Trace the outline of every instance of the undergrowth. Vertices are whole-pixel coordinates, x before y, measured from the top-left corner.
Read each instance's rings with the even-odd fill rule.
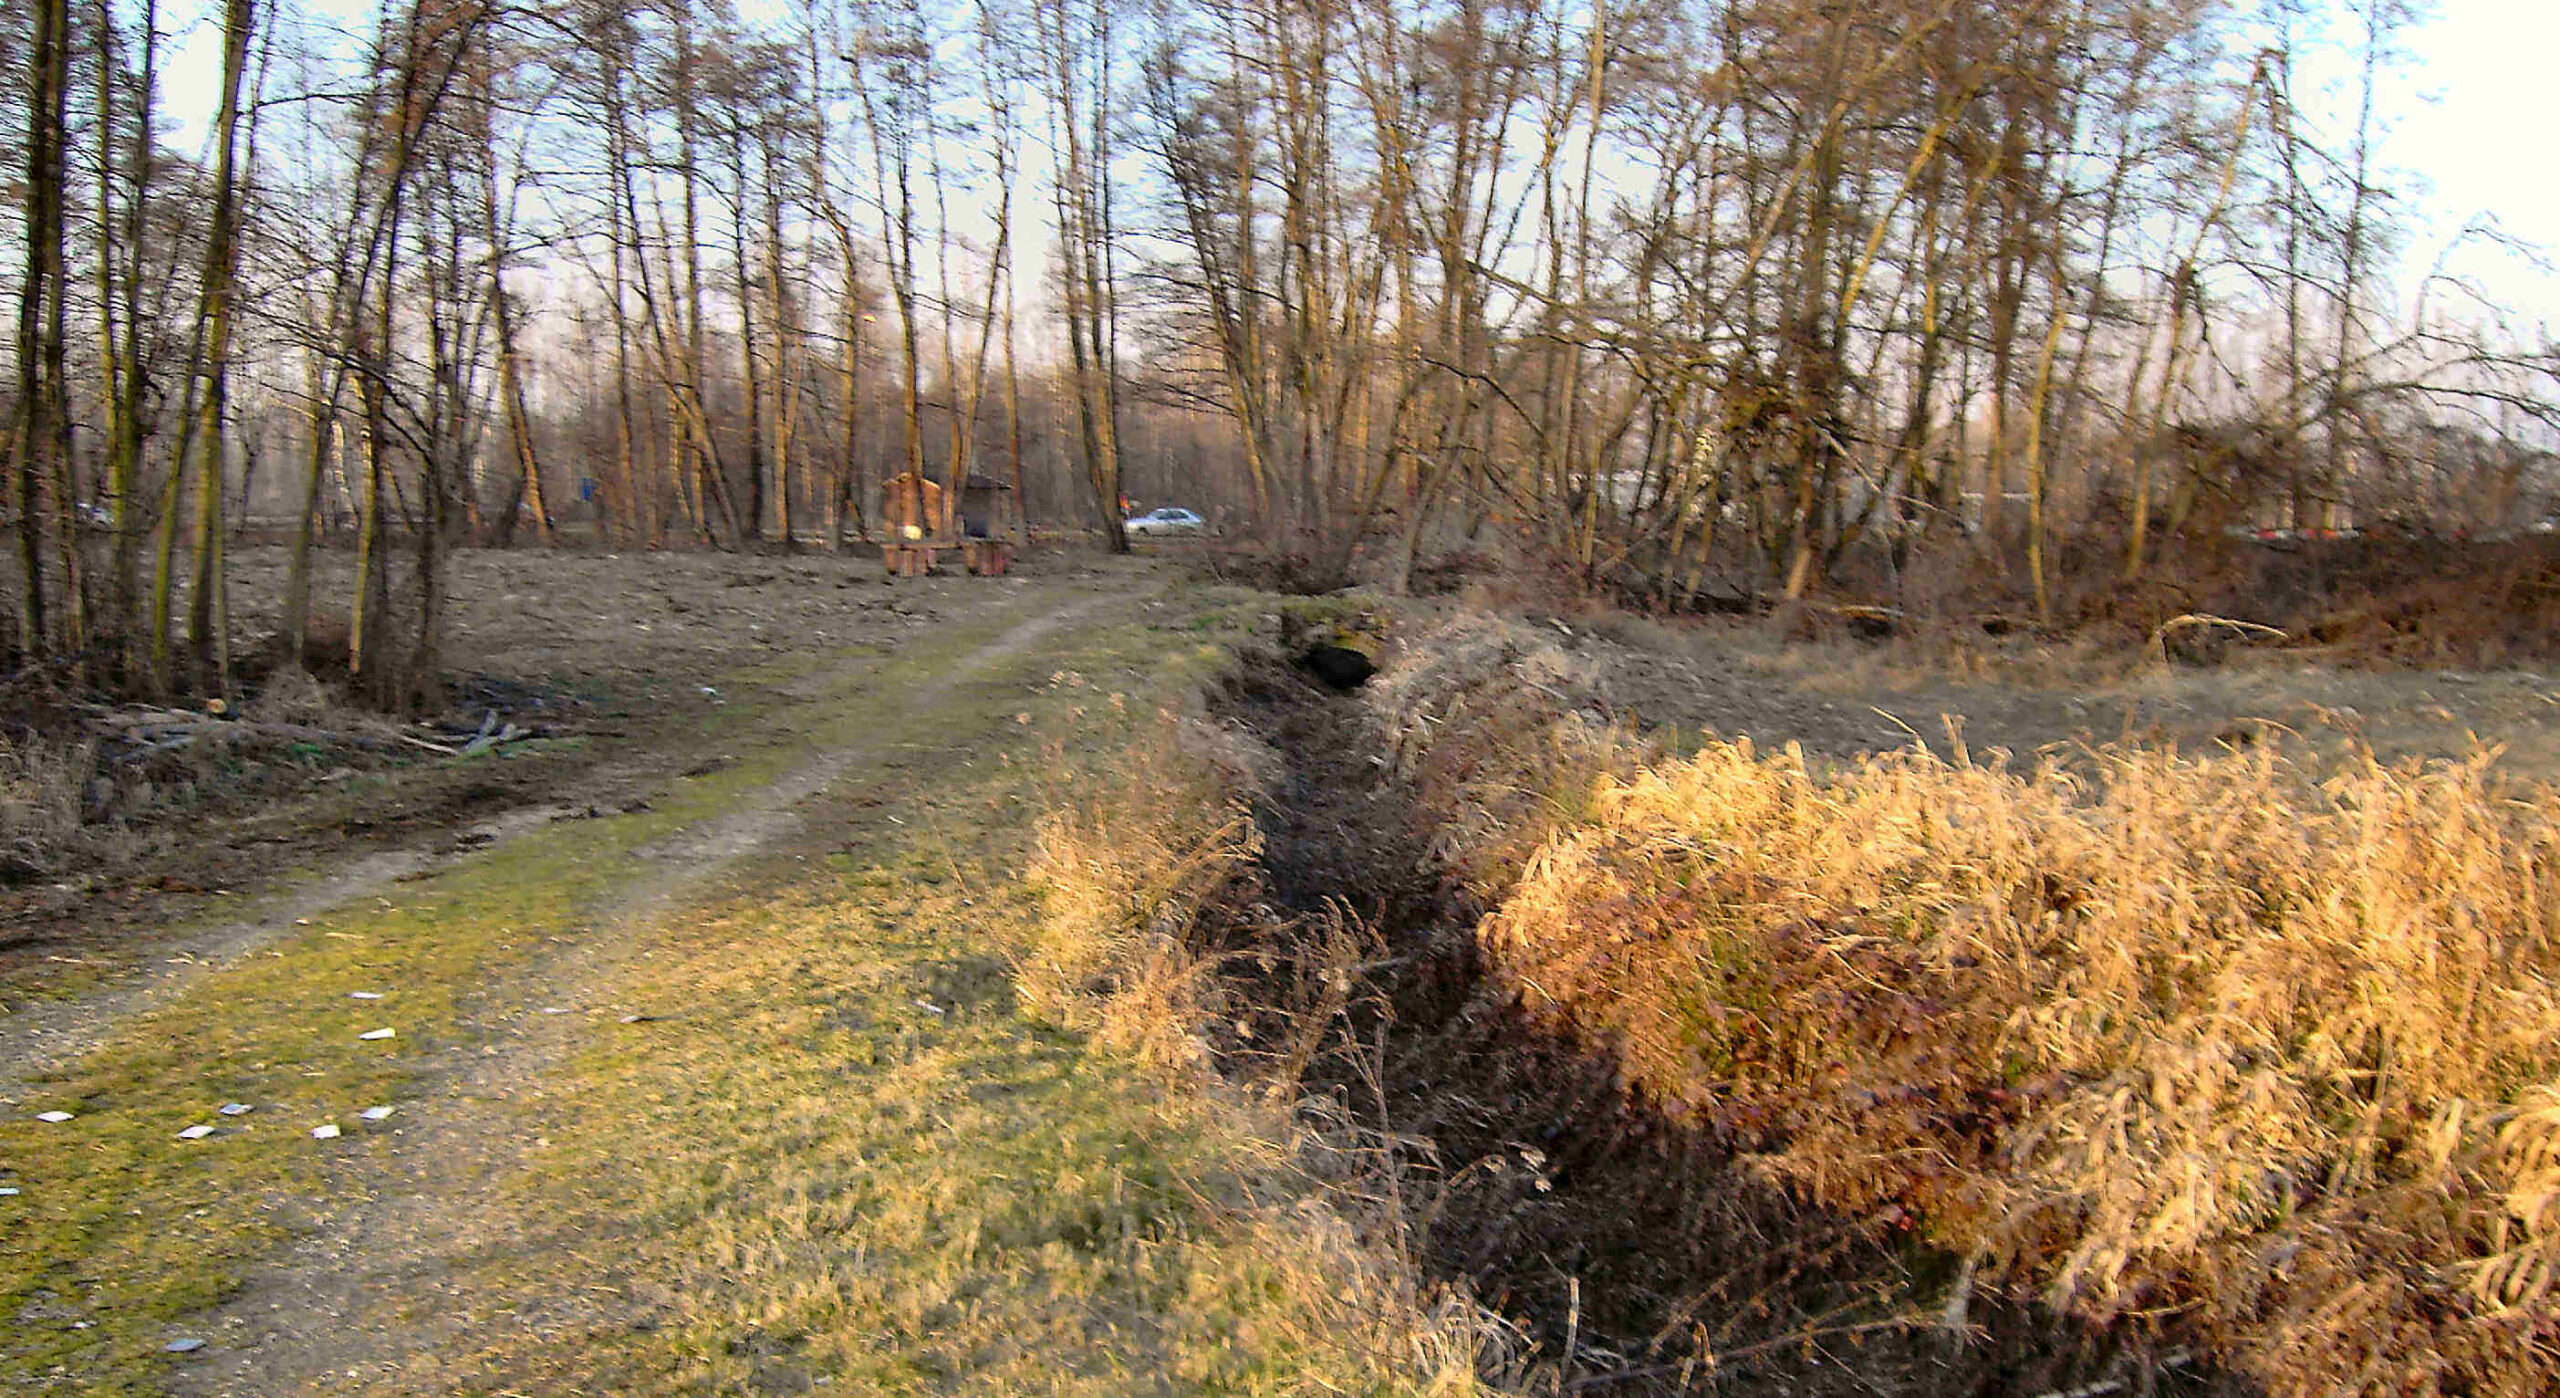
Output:
[[[1770,1180],[1887,1236],[1914,1236],[1960,1262],[1965,1285],[2029,1292],[2076,1316],[2192,1343],[2276,1393],[2545,1393],[2560,1340],[2560,794],[2509,789],[2489,760],[2305,771],[2270,750],[2207,758],[2125,749],[2020,771],[1915,749],[1817,773],[1800,754],[1716,741],[1677,761],[1588,713],[1565,656],[1519,629],[1478,617],[1408,647],[1401,676],[1379,697],[1402,770],[1454,833],[1444,851],[1456,873],[1501,903],[1479,932],[1487,967],[1530,1017],[1613,1061],[1636,1098],[1739,1144]]]

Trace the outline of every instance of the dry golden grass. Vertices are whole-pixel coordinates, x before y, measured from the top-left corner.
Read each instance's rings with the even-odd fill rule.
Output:
[[[1471,611],[1399,647],[1394,664],[1368,687],[1368,698],[1384,732],[1388,759],[1396,775],[1415,786],[1438,825],[1432,855],[1483,898],[1499,897],[1549,828],[1580,813],[1583,801],[1601,774],[1632,772],[1654,749],[1609,720],[1596,694],[1597,673],[1590,660],[1567,653],[1530,626]]]
[[[2503,791],[2482,756],[2464,763],[2345,770],[2318,784],[2269,753],[2191,761],[2165,752],[2100,752],[2082,777],[2050,765],[2022,773],[1909,751],[1818,781],[1799,754],[1715,743],[1691,758],[1597,781],[1585,816],[1561,822],[1482,935],[1489,959],[1531,1011],[1617,1058],[1633,1090],[1751,1143],[1769,1174],[1823,1204],[1886,1226],[1913,1226],[1989,1280],[2039,1287],[2054,1304],[2097,1319],[2161,1323],[2196,1336],[2277,1393],[2544,1393],[2560,1340],[2560,795]]]
[[[1201,908],[1250,868],[1259,840],[1241,797],[1247,769],[1196,758],[1174,739],[1200,722],[1166,713],[1149,740],[1131,744],[1102,781],[1061,783],[1046,794],[1029,876],[1043,894],[1044,916],[1016,965],[1016,981],[1026,1012],[1092,1034],[1098,1042],[1158,1072],[1203,1068],[1208,1057],[1195,1028],[1218,1008],[1214,969],[1190,954],[1184,935]],[[1068,771],[1064,751],[1053,747],[1044,766],[1051,774]]]
[[[1260,843],[1247,802],[1270,762],[1251,740],[1193,710],[1168,709],[1132,722],[1121,740],[1073,762],[1061,747],[1048,752],[1044,803],[1028,873],[1043,915],[1015,958],[1015,984],[1026,1013],[1073,1029],[1216,1113],[1230,1158],[1257,1157],[1268,1200],[1232,1214],[1225,1231],[1252,1258],[1262,1323],[1284,1325],[1305,1370],[1366,1392],[1463,1395],[1490,1392],[1478,1378],[1517,1337],[1463,1296],[1423,1282],[1411,1259],[1380,1243],[1402,1229],[1366,1195],[1341,1154],[1292,1121],[1287,1105],[1314,1038],[1292,1037],[1275,1051],[1265,1093],[1217,1078],[1210,1039],[1240,1011],[1198,923],[1249,885]],[[1347,966],[1366,946],[1337,919],[1305,938],[1330,957],[1296,1022],[1315,1029],[1342,1010]]]

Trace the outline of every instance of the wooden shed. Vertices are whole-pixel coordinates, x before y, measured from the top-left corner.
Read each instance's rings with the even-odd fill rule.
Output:
[[[942,549],[958,548],[970,573],[996,576],[1007,571],[1013,551],[1012,530],[1016,509],[1009,503],[1012,487],[987,476],[972,475],[961,485],[956,502],[947,488],[913,471],[891,477],[883,486],[881,518],[886,535],[883,544],[884,561],[891,576],[921,577],[932,570]]]

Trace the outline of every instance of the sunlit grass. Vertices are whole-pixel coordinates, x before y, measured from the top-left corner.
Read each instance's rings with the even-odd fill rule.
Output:
[[[0,1341],[0,1373],[105,1393],[149,1381],[168,1361],[159,1348],[188,1316],[222,1296],[354,1177],[345,1157],[379,1150],[353,1115],[366,1106],[401,1102],[415,1086],[414,1065],[441,1051],[475,1048],[484,1031],[471,1027],[491,987],[593,932],[617,907],[638,871],[632,852],[731,809],[819,744],[868,726],[881,700],[872,692],[821,705],[791,704],[752,685],[719,733],[739,759],[714,773],[673,781],[633,814],[558,823],[425,879],[317,915],[234,966],[204,975],[175,1003],[136,1017],[95,1054],[32,1086],[0,1124],[0,1181],[21,1191],[0,1201],[0,1314],[31,1316]],[[879,672],[880,685],[918,682],[1001,629],[1008,612],[954,630]],[[199,1122],[218,1126],[212,1139],[185,1142],[175,1133]],[[310,1127],[335,1120],[346,1138],[314,1142]],[[40,1123],[34,1112],[71,1110],[72,1122]],[[256,1107],[242,1118],[215,1114],[228,1101]],[[395,1039],[366,1043],[358,1034],[392,1026]],[[349,999],[356,989],[384,993],[380,1002]]]
[[[1488,965],[1529,1016],[1607,1058],[1642,1099],[1737,1144],[1770,1179],[1883,1233],[1916,1237],[1968,1264],[1964,1274],[2099,1320],[2166,1326],[2276,1393],[2545,1392],[2560,1342],[2560,794],[2497,779],[2487,752],[2459,762],[2299,766],[2268,747],[2199,759],[2148,749],[2101,750],[2018,770],[1914,750],[1816,769],[1799,752],[1712,741],[1679,758],[1574,720],[1570,676],[1543,702],[1536,644],[1479,619],[1410,644],[1407,675],[1383,695],[1402,769],[1466,838],[1455,861],[1499,907],[1478,935]]]
[[[402,1144],[368,1137],[361,1106],[401,1105],[382,1131],[429,1129],[427,1054],[464,1062],[500,1041],[538,966],[608,929],[647,867],[633,854],[734,809],[811,752],[856,744],[867,756],[780,838],[609,947],[613,976],[561,1054],[479,1117],[505,1139],[475,1147],[493,1182],[467,1196],[469,1248],[416,1259],[423,1283],[346,1320],[354,1330],[406,1335],[400,1372],[365,1371],[373,1392],[1420,1392],[1413,1355],[1357,1320],[1410,1282],[1320,1204],[1283,1149],[1206,1083],[1176,1081],[1017,1003],[1017,967],[1048,913],[1025,873],[1045,804],[1154,738],[1157,713],[1223,660],[1233,594],[1182,594],[1108,604],[1086,624],[928,692],[934,678],[1017,616],[1001,614],[905,648],[866,673],[859,693],[819,703],[769,697],[811,666],[761,676],[700,744],[734,764],[669,784],[631,815],[559,823],[427,879],[325,914],[142,1021],[25,1106],[75,1109],[72,1123],[0,1122],[10,1181],[0,1303],[24,1318],[0,1348],[0,1373],[22,1385],[88,1392],[154,1391],[174,1361],[160,1346],[180,1334],[230,1340],[207,1313],[296,1235],[365,1217],[354,1194]],[[194,1144],[173,1133],[201,1119],[224,1131]],[[258,1106],[237,1120],[211,1114],[234,1099]],[[311,1140],[323,1119],[340,1123],[345,1140]]]

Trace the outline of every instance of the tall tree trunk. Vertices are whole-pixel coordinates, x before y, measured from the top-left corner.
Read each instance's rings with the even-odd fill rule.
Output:
[[[786,250],[783,236],[782,197],[776,147],[780,134],[768,128],[761,143],[763,162],[767,312],[768,332],[774,346],[774,409],[775,535],[787,549],[795,545],[792,465],[801,405],[804,366],[800,335],[790,313],[784,280]]]
[[[19,644],[28,656],[49,655],[55,648],[47,600],[45,519],[58,437],[52,415],[60,395],[48,372],[60,366],[59,346],[50,343],[48,305],[59,293],[64,251],[65,161],[69,48],[67,0],[36,0],[29,62],[25,270],[20,292],[17,332],[18,375],[11,466],[22,576],[17,615]]]
[[[744,152],[746,136],[743,112],[731,114],[729,148],[733,198],[730,224],[734,291],[738,309],[742,382],[746,414],[745,439],[749,497],[741,528],[744,539],[759,541],[764,537],[769,495],[761,381],[759,374],[754,307],[757,301],[746,243],[746,214],[749,199]]]
[[[511,230],[501,208],[497,175],[498,150],[489,116],[495,100],[483,64],[478,108],[481,127],[481,215],[489,244],[489,293],[496,336],[501,407],[520,482],[510,503],[504,532],[509,535],[518,504],[530,513],[536,542],[547,547],[555,542],[553,528],[542,492],[540,462],[525,394],[514,307],[504,282]]]
[[[201,319],[206,328],[205,387],[199,404],[196,562],[190,618],[190,652],[194,683],[226,698],[232,691],[226,608],[223,604],[225,533],[223,503],[227,434],[228,385],[239,200],[236,154],[241,120],[241,94],[254,15],[254,0],[226,0],[221,94],[215,124],[215,191],[201,284]]]
[[[119,682],[131,688],[142,685],[147,661],[141,614],[139,567],[143,541],[140,478],[147,379],[142,301],[144,247],[152,182],[158,41],[156,0],[143,0],[140,16],[141,50],[133,112],[133,142],[124,158],[128,187],[119,236],[106,236],[103,231],[118,226],[112,207],[114,152],[112,121],[102,130],[99,167],[99,298],[101,367],[105,373],[108,422],[105,498],[113,532],[107,603]],[[114,112],[114,20],[110,0],[98,0],[98,104],[101,114]]]

